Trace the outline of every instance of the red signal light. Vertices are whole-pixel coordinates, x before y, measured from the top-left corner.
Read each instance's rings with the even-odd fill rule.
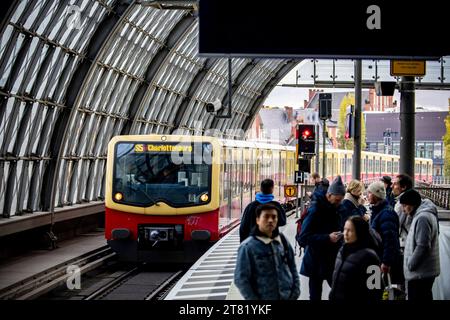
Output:
[[[304,132],[304,136],[308,137],[309,135],[310,137],[310,131],[309,130],[305,130]]]

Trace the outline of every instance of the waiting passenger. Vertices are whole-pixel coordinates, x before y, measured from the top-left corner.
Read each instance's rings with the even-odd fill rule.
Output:
[[[310,176],[310,183],[314,185],[315,186],[312,192],[308,192],[306,193],[308,197],[312,199],[313,196],[316,191],[320,191],[324,193],[325,194],[329,186],[329,182],[328,179],[325,178],[321,179],[319,174],[316,172]]]
[[[344,225],[349,217],[354,216],[361,216],[367,221],[369,220],[370,216],[366,213],[367,209],[364,205],[364,199],[362,198],[362,194],[365,188],[363,183],[358,180],[352,180],[348,185],[346,194],[339,211],[341,218],[341,228],[343,231]]]
[[[302,224],[302,229],[299,240],[301,245],[305,250],[300,273],[305,276],[309,277],[309,291],[311,300],[321,300],[322,292],[322,284],[325,279],[331,287],[332,281],[332,276],[334,268],[336,256],[341,244],[340,240],[342,236],[338,209],[345,194],[345,189],[340,176],[333,181],[326,194],[316,191],[314,198],[308,210],[306,218]]]
[[[369,266],[379,266],[380,262],[379,258],[374,250],[376,245],[369,230],[369,223],[358,215],[349,217],[346,221],[344,227],[344,244],[339,251],[336,260],[331,291],[329,297],[330,300],[341,300],[352,301],[356,300],[365,301],[377,301],[381,300],[381,289],[370,289],[366,283],[371,272],[367,273]]]
[[[411,189],[403,193],[400,202],[402,206],[403,212],[412,218],[411,227],[407,237],[404,255],[404,272],[406,283],[408,300],[424,301],[433,299],[432,292],[432,287],[435,279],[440,273],[439,240],[439,229],[438,214],[436,206],[428,199],[421,200],[420,194],[416,191]]]
[[[299,276],[296,267],[293,249],[286,239],[283,234],[279,233],[277,224],[278,220],[278,212],[277,207],[272,204],[264,204],[256,207],[256,225],[252,230],[251,234],[239,247],[236,267],[234,277],[234,281],[242,296],[247,300],[296,300],[300,294],[300,287]]]
[[[372,206],[371,209],[372,213],[370,221],[371,227],[378,233],[382,240],[382,245],[383,247],[381,259],[381,271],[384,273],[390,273],[391,275],[392,283],[402,283],[402,274],[400,257],[399,238],[398,230],[399,224],[398,216],[389,205],[386,200],[386,195],[384,185],[381,181],[376,181],[369,185],[368,190],[368,198],[369,202]]]
[[[383,176],[381,180],[384,184],[386,192],[386,199],[390,205],[394,208],[395,206],[395,197],[392,192],[392,180],[390,176]]]
[[[399,200],[404,192],[413,188],[413,182],[410,176],[403,174],[399,174],[394,179],[392,191],[393,194],[396,198],[396,203],[394,208],[399,218],[399,225],[400,247],[403,249],[405,245],[406,239],[411,225],[412,219],[411,217],[403,213],[401,204],[400,204]]]
[[[240,227],[239,231],[240,237],[240,242],[242,242],[249,236],[252,229],[255,225],[256,217],[256,209],[259,205],[264,204],[270,204],[274,205],[277,209],[279,215],[278,218],[278,226],[282,226],[286,225],[286,214],[280,203],[274,200],[273,189],[274,191],[274,181],[271,179],[266,179],[261,182],[261,192],[256,193],[256,200],[250,203],[245,209],[242,215]]]

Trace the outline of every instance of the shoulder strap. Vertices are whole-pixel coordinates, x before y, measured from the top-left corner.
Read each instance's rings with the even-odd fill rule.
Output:
[[[289,246],[287,240],[283,234],[283,233],[279,232],[281,233],[279,234],[282,241],[282,245],[283,245],[286,257],[290,256],[288,255],[289,251]]]

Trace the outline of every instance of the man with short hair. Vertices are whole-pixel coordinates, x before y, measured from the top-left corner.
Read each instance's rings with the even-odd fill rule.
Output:
[[[245,209],[242,215],[240,227],[239,232],[240,238],[240,242],[242,242],[249,236],[252,229],[255,225],[256,217],[256,208],[260,205],[269,203],[273,205],[277,208],[278,216],[278,226],[282,226],[286,225],[286,214],[280,203],[274,200],[273,189],[274,191],[274,181],[271,179],[266,179],[261,182],[260,188],[261,192],[256,193],[256,200],[250,203]]]
[[[396,197],[396,201],[394,209],[397,214],[399,218],[399,230],[400,244],[400,248],[404,249],[406,239],[409,231],[412,220],[412,218],[402,212],[402,207],[399,200],[404,192],[413,188],[413,181],[411,177],[405,174],[398,174],[394,179],[392,189],[392,194]]]
[[[278,220],[278,216],[277,207],[272,204],[264,204],[256,208],[256,225],[252,230],[251,234],[239,247],[236,267],[234,277],[234,281],[242,296],[247,300],[296,300],[300,294],[300,285],[299,276],[296,267],[293,249],[286,239],[283,234],[279,233],[277,224]]]
[[[369,185],[368,190],[368,200],[371,205],[371,209],[372,213],[370,221],[370,225],[380,236],[382,240],[383,252],[380,258],[381,262],[381,271],[384,273],[391,273],[393,283],[398,283],[402,281],[400,256],[399,239],[398,233],[399,227],[399,222],[398,217],[386,200],[386,194],[384,184],[380,181],[376,181]],[[394,270],[390,271],[392,267]]]
[[[299,241],[301,246],[305,248],[305,251],[300,272],[303,275],[309,277],[309,284],[310,300],[321,300],[322,294],[322,284],[325,279],[331,287],[332,283],[332,276],[334,269],[336,256],[341,244],[341,240],[339,207],[345,195],[345,188],[339,175],[329,187],[327,192],[316,191],[313,196],[313,200],[303,223]]]
[[[408,300],[426,301],[433,299],[432,292],[432,287],[435,279],[440,273],[439,240],[439,229],[438,214],[436,206],[428,199],[422,200],[419,193],[413,189],[409,189],[403,193],[400,201],[404,214],[412,217],[412,221],[410,231],[407,236],[404,255],[404,271],[406,283]]]

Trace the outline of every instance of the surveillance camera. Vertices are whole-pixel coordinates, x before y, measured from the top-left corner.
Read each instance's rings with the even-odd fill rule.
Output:
[[[218,99],[217,98],[214,102],[206,103],[206,110],[209,114],[210,113],[218,112],[222,107],[221,101]]]

